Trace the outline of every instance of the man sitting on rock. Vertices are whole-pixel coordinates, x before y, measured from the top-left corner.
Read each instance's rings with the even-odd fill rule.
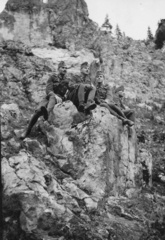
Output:
[[[75,84],[71,85],[70,86],[70,92],[68,96],[68,100],[71,100],[78,109],[79,112],[87,113],[87,114],[96,107],[96,105],[94,99],[96,91],[96,87],[92,84],[90,79],[89,76],[89,64],[86,62],[85,62],[81,64],[81,70],[80,68],[81,74],[75,81]]]
[[[121,100],[122,99],[121,95],[124,96],[120,93],[123,91],[123,87],[120,87],[115,89],[116,100],[115,102],[114,99],[114,94],[112,90],[110,89],[109,85],[104,83],[104,75],[102,71],[98,71],[96,76],[96,80],[97,84],[96,91],[95,102],[101,106],[108,108],[111,114],[121,119],[124,125],[126,124],[129,126],[133,126],[134,124],[134,122],[129,118],[132,117],[132,113],[131,110],[122,110],[125,108]],[[117,95],[118,93],[118,98],[116,97]],[[119,101],[118,103],[117,101],[118,99]]]
[[[123,104],[124,90],[124,86],[121,86],[117,88],[116,87],[115,91],[113,99],[114,99],[115,105],[119,107],[122,111],[126,117],[128,119],[134,123],[135,123],[135,111],[132,109],[130,109]]]
[[[36,123],[39,117],[42,116],[43,116],[45,120],[48,120],[48,117],[50,117],[50,114],[53,109],[56,103],[61,103],[64,99],[65,101],[66,93],[68,89],[69,80],[66,75],[67,71],[67,68],[64,61],[61,61],[58,65],[58,74],[53,74],[48,80],[46,87],[46,95],[39,105],[28,126],[27,130],[21,135],[21,139],[23,140],[24,139],[30,134],[33,127]]]

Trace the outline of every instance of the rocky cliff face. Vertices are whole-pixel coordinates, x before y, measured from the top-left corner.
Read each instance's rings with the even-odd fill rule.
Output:
[[[87,119],[83,122],[75,107],[69,102],[56,106],[52,118],[52,126],[41,119],[33,131],[30,138],[20,142],[19,137],[34,111],[35,106],[44,94],[45,83],[48,77],[55,69],[52,62],[35,56],[32,50],[23,44],[9,41],[1,44],[1,71],[2,103],[1,107],[2,157],[2,169],[4,196],[4,239],[10,239],[14,235],[16,239],[39,239],[43,238],[68,239],[108,239],[110,235],[120,239],[139,239],[148,234],[144,227],[146,208],[150,209],[147,215],[148,223],[150,227],[151,210],[153,222],[157,214],[156,207],[162,204],[161,196],[156,196],[156,205],[152,205],[152,194],[140,191],[150,187],[152,183],[152,158],[145,144],[137,146],[136,134],[134,130],[131,138],[128,138],[127,128],[122,126],[120,121],[110,115],[106,109],[98,107],[93,113],[92,118]],[[136,209],[137,203],[142,212]],[[58,54],[55,59],[58,63]],[[71,125],[76,126],[71,129]]]
[[[135,157],[135,131],[129,139],[127,132],[116,118],[111,116],[106,109],[99,108],[94,111],[93,116],[82,123],[79,123],[75,128],[71,128],[71,124],[76,122],[77,111],[71,102],[67,102],[61,105],[57,105],[54,109],[54,114],[52,117],[52,125],[46,123],[41,120],[39,124],[40,133],[37,138],[27,139],[20,143],[17,138],[21,130],[17,128],[13,129],[16,135],[10,141],[10,146],[15,152],[8,153],[8,147],[3,140],[3,149],[2,172],[4,188],[6,198],[10,198],[11,204],[17,200],[20,205],[19,213],[20,227],[25,233],[29,232],[34,239],[40,239],[39,236],[46,238],[53,237],[61,237],[68,239],[72,238],[79,239],[98,239],[107,238],[109,227],[105,221],[102,226],[95,226],[90,230],[87,224],[91,225],[93,220],[89,218],[89,213],[94,216],[98,210],[106,208],[106,215],[112,213],[108,209],[111,205],[111,200],[126,195],[130,197],[139,194],[139,190],[145,181],[143,179],[142,162],[151,170],[149,178],[151,182],[152,157],[146,152],[144,158],[142,153]],[[21,119],[21,110],[17,104],[2,104],[1,111],[3,122],[3,128],[12,121],[11,111],[13,112],[14,122],[19,124]],[[127,218],[134,223],[129,231],[130,237],[135,235],[133,233],[136,224],[139,220],[139,217],[131,215],[121,208],[118,209]],[[141,234],[140,230],[142,226],[140,226],[134,239],[138,239]],[[122,232],[126,235],[128,229],[119,231],[118,238]],[[14,221],[13,217],[9,217],[8,223]],[[105,220],[110,223],[108,215]]]
[[[5,10],[1,15],[1,33],[3,38],[7,40],[10,32],[13,39],[17,38],[16,32],[20,34],[18,39],[24,42],[11,40],[5,41],[1,40],[0,47],[0,81],[2,91],[1,98],[1,112],[2,160],[4,219],[4,240],[23,239],[52,239],[65,240],[102,239],[145,240],[153,238],[164,239],[165,234],[164,221],[164,184],[165,180],[164,155],[164,129],[165,119],[164,110],[165,78],[164,74],[165,66],[165,56],[163,50],[155,50],[153,46],[124,37],[117,40],[110,35],[99,31],[95,32],[95,24],[88,19],[88,11],[84,1],[60,1],[48,1],[47,5],[40,1],[27,1],[9,0]],[[90,118],[84,120],[70,101],[55,107],[52,117],[52,125],[40,119],[30,137],[22,142],[19,139],[20,134],[27,125],[38,103],[44,95],[47,78],[56,70],[59,61],[64,60],[69,68],[68,73],[71,77],[78,73],[81,63],[85,61],[91,62],[101,53],[107,82],[110,86],[123,84],[125,88],[125,100],[128,106],[136,110],[136,125],[131,138],[129,138],[127,128],[122,126],[120,121],[108,113],[106,109],[98,107]],[[24,18],[26,24],[29,16],[33,16],[33,24],[23,29],[21,23]],[[48,20],[49,13],[55,28],[55,35],[50,35],[51,26]],[[52,42],[45,40],[47,36],[56,36]],[[77,37],[73,34],[81,29],[85,30]],[[49,25],[44,25],[42,36],[40,26],[47,21]],[[82,47],[87,40],[90,45],[88,49]],[[48,46],[46,42],[55,43],[56,47]],[[83,25],[86,17],[90,27]],[[65,42],[65,35],[70,45]],[[39,46],[34,48],[28,45]],[[74,27],[70,24],[75,22]]]
[[[28,0],[24,1],[14,0],[9,0],[4,11],[0,15],[0,35],[1,39],[20,40],[28,45],[33,46],[44,46],[53,45],[57,47],[68,48],[74,49],[75,46],[80,48],[82,46],[89,45],[89,41],[91,41],[97,26],[89,19],[87,6],[84,0],[74,0],[70,1],[68,0],[62,1],[50,0],[45,3],[41,0]]]
[[[50,73],[55,71],[53,63],[41,58],[34,56],[33,51],[23,44],[10,41],[1,44],[1,73],[2,101],[1,110],[2,126],[1,130],[2,136],[2,167],[4,198],[4,215],[5,239],[9,239],[11,235],[15,233],[17,238],[27,239],[30,235],[31,239],[49,238],[49,236],[67,239],[73,238],[78,239],[97,239],[108,238],[109,231],[119,237],[123,234],[133,236],[139,217],[132,215],[121,205],[118,209],[124,217],[129,219],[127,224],[133,220],[131,230],[122,228],[118,233],[114,233],[118,223],[113,227],[114,222],[110,207],[118,208],[115,202],[123,196],[130,198],[137,195],[143,185],[152,186],[152,158],[149,152],[144,149],[138,150],[136,143],[135,129],[129,139],[127,128],[122,126],[121,122],[109,114],[108,110],[99,107],[93,112],[93,116],[83,121],[81,116],[70,101],[55,107],[51,125],[41,119],[32,133],[31,138],[20,143],[19,137],[31,116],[35,106],[44,94],[45,83]],[[140,238],[142,226],[139,226],[135,240]],[[100,215],[100,223],[92,224],[98,214]],[[106,221],[102,224],[101,219],[106,212]],[[9,209],[8,203],[15,206],[14,209]],[[87,227],[88,222],[93,230]],[[57,225],[54,229],[55,221]],[[112,229],[108,227],[112,224]],[[147,179],[145,171],[147,171]]]

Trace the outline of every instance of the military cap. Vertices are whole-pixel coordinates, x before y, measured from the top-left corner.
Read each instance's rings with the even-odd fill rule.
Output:
[[[88,62],[83,62],[81,65],[81,69],[84,67],[88,67],[89,66]]]
[[[60,67],[64,67],[65,66],[66,68],[66,65],[64,61],[61,61],[58,65],[58,70]]]

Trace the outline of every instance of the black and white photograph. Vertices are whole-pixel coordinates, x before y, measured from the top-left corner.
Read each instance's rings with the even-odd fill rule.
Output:
[[[165,0],[0,0],[0,152],[0,239],[5,240],[165,240]]]

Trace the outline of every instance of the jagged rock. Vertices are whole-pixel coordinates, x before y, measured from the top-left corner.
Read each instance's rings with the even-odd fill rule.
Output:
[[[2,112],[1,110],[1,116],[2,118],[8,120],[6,121],[11,121],[12,116],[13,117],[19,119],[20,115],[20,111],[18,105],[14,103],[10,104],[3,104],[1,107]]]
[[[45,149],[37,139],[25,139],[23,142],[23,148],[19,153],[2,159],[2,177],[5,197],[11,201],[11,204],[16,204],[22,206],[16,210],[19,211],[20,228],[26,233],[30,232],[35,239],[39,239],[39,235],[45,238],[49,236],[65,236],[64,237],[70,236],[80,240],[82,235],[87,239],[96,239],[100,240],[108,236],[108,232],[101,228],[97,229],[97,226],[93,226],[94,232],[85,224],[91,224],[91,220],[86,212],[96,213],[106,198],[110,205],[113,198],[127,194],[130,198],[133,194],[128,193],[128,190],[134,188],[136,192],[143,184],[142,164],[145,160],[146,167],[151,167],[151,156],[146,154],[142,161],[140,156],[136,159],[136,136],[134,130],[131,138],[128,138],[127,128],[122,126],[121,122],[109,113],[107,109],[99,107],[93,111],[92,116],[80,122],[79,115],[76,109],[72,103],[69,101],[62,104],[57,104],[52,115],[53,120],[51,124],[40,120],[40,128],[43,132],[47,141],[47,154]],[[121,208],[121,216],[126,219],[127,224],[131,221],[140,221],[136,218]],[[106,218],[109,223],[114,221],[114,216],[109,212]],[[130,240],[136,225],[137,224],[133,223],[130,232]],[[135,239],[140,236],[141,226]],[[126,230],[121,230],[119,235]],[[74,121],[74,128],[71,127]],[[151,181],[151,175],[148,180]]]
[[[58,65],[62,58],[64,60],[68,68],[68,73],[75,74],[79,74],[80,72],[80,67],[81,63],[85,61],[89,62],[89,65],[94,59],[93,54],[88,50],[83,49],[83,50],[76,51],[77,57],[73,56],[71,52],[66,49],[53,48],[49,49],[45,48],[36,48],[32,49],[32,51],[34,54],[40,58],[45,59],[51,59],[53,63],[55,68],[57,69]]]
[[[19,150],[21,145],[19,144],[21,143],[15,142],[17,141],[13,138],[11,138],[9,142],[9,146],[10,144],[14,149],[15,150],[19,151],[17,150]]]
[[[152,161],[152,155],[145,149],[140,149],[140,151],[139,155],[141,159],[140,161],[141,161],[143,171],[143,175],[142,173],[144,183],[150,186],[152,186],[152,168],[153,170]]]
[[[32,153],[33,156],[40,156],[42,153],[43,157],[46,153],[46,148],[45,146],[40,144],[37,140],[34,139],[32,140],[28,138],[26,139],[25,139],[23,143],[24,147],[27,151]]]
[[[50,0],[45,3],[40,0],[28,0],[24,1],[14,0],[8,0],[4,11],[0,15],[0,35],[2,39],[20,40],[28,45],[35,46],[47,46],[48,44],[53,45],[57,47],[67,48],[71,49],[73,44],[77,47],[89,45],[89,39],[93,40],[92,39],[95,33],[94,33],[97,28],[96,24],[91,20],[89,19],[88,14],[87,3],[83,0],[71,0],[73,1],[66,0],[61,2],[60,0],[54,1]]]
[[[3,178],[4,182],[5,194],[11,196],[14,194],[18,194],[22,205],[22,209],[20,217],[22,229],[26,231],[31,231],[37,228],[40,220],[47,212],[54,220],[58,217],[62,217],[66,222],[70,220],[73,215],[69,209],[63,205],[59,204],[55,200],[60,189],[54,178],[52,185],[54,192],[49,196],[46,183],[46,176],[50,175],[46,170],[44,163],[40,162],[36,159],[30,155],[25,152],[20,152],[20,154],[12,157],[8,160],[4,158],[3,161]]]
[[[138,187],[142,178],[142,174],[140,165],[144,160],[149,172],[150,176],[149,178],[151,182],[152,162],[152,158],[145,155],[145,160],[141,158],[136,159],[135,153],[136,151],[135,147],[136,137],[135,131],[133,131],[132,137],[128,139],[127,127],[123,127],[121,122],[111,115],[109,113],[107,109],[98,107],[93,113],[92,117],[79,124],[71,130],[70,128],[72,124],[75,114],[78,114],[76,109],[71,102],[65,102],[65,103],[58,105],[54,108],[54,113],[52,116],[52,125],[45,124],[41,127],[45,130],[49,144],[49,150],[53,155],[60,154],[65,154],[67,158],[64,160],[58,160],[60,168],[64,171],[70,173],[80,187],[91,194],[95,200],[99,200],[105,196],[107,190],[112,195],[124,193],[127,188]],[[141,176],[141,180],[140,180],[139,176]]]
[[[163,19],[158,23],[158,27],[156,31],[155,36],[154,42],[155,42],[157,48],[162,48],[163,46],[163,44],[165,40],[165,19]]]
[[[96,233],[91,233],[85,222],[75,215],[82,212],[82,218],[88,219],[88,223],[90,220],[88,217],[80,207],[80,201],[85,202],[88,209],[93,209],[94,205],[91,197],[80,189],[68,178],[64,185],[60,186],[56,179],[56,178],[43,162],[24,151],[20,151],[18,155],[13,156],[8,159],[4,158],[2,160],[2,167],[3,183],[5,191],[5,195],[9,200],[11,205],[14,204],[21,205],[21,208],[17,209],[19,211],[20,227],[26,232],[31,233],[36,240],[40,236],[46,238],[49,236],[55,236],[76,237],[76,239],[81,239],[81,236],[85,236],[87,240],[97,236]],[[17,210],[16,209],[12,209],[13,213]],[[99,235],[97,239],[102,239]]]
[[[13,103],[11,104],[5,104],[1,105],[1,133],[2,139],[9,139],[12,135],[12,131],[11,133],[12,128],[11,123],[15,122],[13,121],[17,122],[19,121],[21,116],[19,108],[17,104]]]

